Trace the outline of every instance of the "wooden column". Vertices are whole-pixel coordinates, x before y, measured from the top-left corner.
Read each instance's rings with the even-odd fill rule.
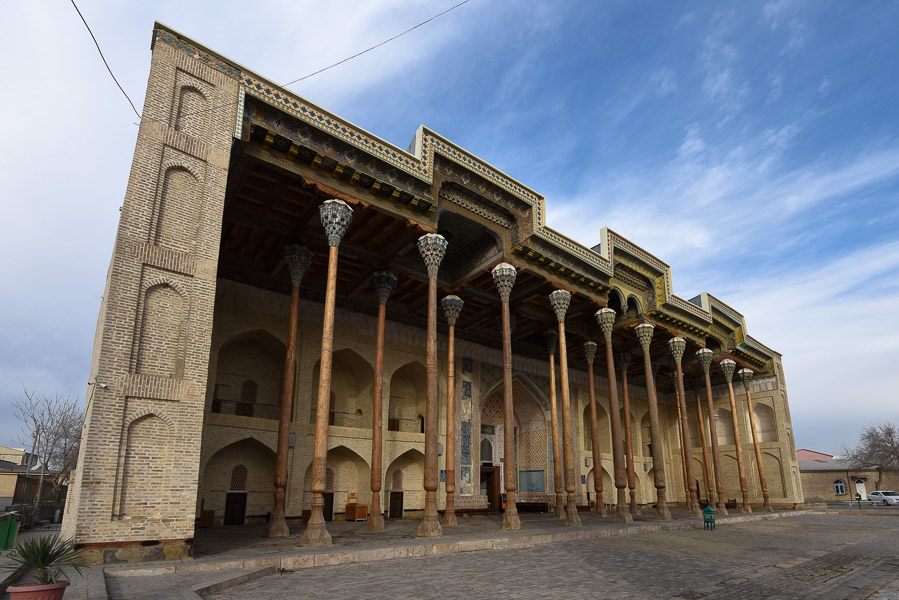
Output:
[[[314,254],[302,245],[291,245],[284,248],[284,258],[289,270],[292,284],[288,324],[287,347],[282,383],[280,406],[274,486],[274,504],[270,520],[265,532],[265,537],[288,537],[290,533],[285,520],[284,502],[287,479],[290,426],[293,404],[296,367],[296,352],[300,286],[304,275],[311,264]]]
[[[713,352],[707,348],[702,348],[696,352],[697,357],[703,368],[706,394],[707,410],[709,417],[709,435],[711,442],[717,498],[717,511],[719,515],[727,515],[726,500],[724,496],[724,489],[721,471],[721,463],[717,435],[717,426],[710,377],[710,368]]]
[[[371,510],[365,527],[370,530],[384,530],[384,521],[381,503],[381,493],[383,477],[382,469],[383,435],[383,420],[382,405],[384,344],[386,313],[386,304],[390,295],[397,285],[397,279],[392,273],[385,271],[380,271],[372,274],[371,283],[379,302],[377,328],[373,398],[371,472]]]
[[[624,411],[624,418],[625,444],[627,468],[627,476],[630,499],[630,511],[632,515],[639,515],[640,511],[636,501],[636,479],[634,463],[633,441],[632,436],[627,372],[631,359],[631,355],[626,352],[620,352],[618,360],[620,370],[621,368],[622,391]]]
[[[562,446],[558,415],[556,389],[555,358],[555,352],[558,341],[558,332],[549,329],[544,335],[549,361],[550,394],[552,438],[554,489],[555,500],[554,513],[555,518],[565,519],[565,512],[563,494],[564,483],[563,478],[563,465]]]
[[[446,250],[447,242],[441,235],[429,233],[419,238],[418,246],[428,270],[428,311],[426,347],[427,355],[426,367],[427,371],[425,429],[425,468],[424,475],[425,505],[423,517],[417,533],[418,537],[430,537],[443,536],[437,509],[436,493],[439,485],[437,446],[438,422],[439,418],[438,403],[436,320],[437,316],[437,274]]]
[[[655,381],[653,376],[650,346],[654,331],[654,326],[648,323],[642,323],[634,328],[643,352],[648,405],[650,424],[651,454],[653,466],[654,482],[657,492],[657,500],[654,518],[660,520],[667,520],[671,518],[666,495],[666,483],[665,470],[658,414],[658,410]]]
[[[752,434],[754,449],[756,457],[758,473],[763,496],[763,510],[769,512],[773,511],[769,497],[766,478],[765,476],[761,453],[752,405],[752,400],[750,388],[753,375],[754,374],[752,370],[744,368],[738,371],[744,386]]]
[[[736,405],[732,381],[736,363],[730,359],[725,359],[719,363],[720,366],[727,382],[734,434],[735,447],[735,451],[737,459],[740,484],[742,497],[741,512],[748,513],[752,512],[748,496],[748,490],[743,457],[739,423],[737,417]]]
[[[603,470],[601,464],[601,451],[598,430],[597,415],[595,395],[595,385],[593,367],[597,346],[596,342],[588,341],[583,345],[587,364],[589,398],[591,421],[591,447],[593,459],[594,483],[596,498],[594,508],[596,514],[603,517],[607,516],[603,494]]]
[[[449,326],[448,339],[448,358],[446,425],[445,481],[446,503],[443,519],[443,525],[450,526],[459,524],[454,511],[454,499],[456,475],[456,426],[454,332],[456,322],[464,304],[458,296],[448,295],[441,302],[445,317]]]
[[[624,458],[624,447],[622,443],[621,418],[613,351],[611,338],[616,314],[614,310],[609,308],[603,308],[598,311],[595,316],[602,330],[605,340],[605,350],[609,388],[609,403],[613,459],[617,497],[615,522],[632,522],[633,518],[629,511],[628,502],[626,469]]]
[[[331,544],[331,536],[327,530],[323,514],[327,453],[328,421],[330,401],[333,343],[338,257],[338,248],[344,234],[351,223],[353,212],[351,207],[341,200],[332,199],[324,202],[320,208],[321,221],[325,229],[329,245],[329,258],[324,311],[319,383],[316,411],[315,434],[314,440],[311,489],[313,494],[310,519],[301,541],[302,546],[322,546]]]
[[[688,493],[690,515],[696,517],[702,516],[698,501],[698,496],[692,463],[692,452],[685,398],[685,392],[682,368],[682,360],[684,351],[687,343],[681,338],[675,337],[667,342],[675,360],[675,370],[677,378],[678,399],[681,412],[681,419],[683,431],[683,443],[685,455],[685,468],[688,481],[687,489]]]
[[[509,307],[509,297],[517,275],[515,267],[507,263],[499,263],[492,271],[493,278],[499,292],[502,303],[503,369],[504,423],[504,461],[503,470],[506,495],[506,507],[503,518],[503,530],[520,530],[520,522],[515,497],[517,486],[517,464],[515,453],[512,376],[511,329]]]
[[[556,290],[550,294],[550,302],[557,316],[559,329],[559,342],[562,406],[562,424],[564,448],[565,484],[567,496],[567,507],[565,525],[578,527],[583,525],[578,513],[575,498],[576,485],[573,452],[573,442],[571,416],[570,395],[565,328],[565,316],[570,303],[571,293],[566,290]]]
[[[678,436],[681,441],[680,448],[681,468],[681,473],[685,488],[685,500],[684,505],[687,510],[690,510],[690,495],[688,490],[688,486],[692,487],[687,474],[687,445],[684,441],[689,435],[684,431],[682,414],[676,372],[670,372],[671,381],[674,388],[677,416],[676,423],[677,421]]]
[[[707,492],[710,505],[716,504],[716,497],[709,456],[708,447],[702,409],[701,407],[700,392],[697,387],[695,390],[696,405],[699,431],[700,431],[704,470],[706,480]]]

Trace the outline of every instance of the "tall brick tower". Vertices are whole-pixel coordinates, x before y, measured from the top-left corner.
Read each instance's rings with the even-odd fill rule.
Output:
[[[188,48],[158,22],[153,29],[151,69],[134,157],[98,321],[90,373],[91,388],[88,392],[81,451],[61,533],[87,548],[91,560],[175,558],[186,555],[193,533],[201,438],[221,224],[230,151],[238,107],[239,85],[228,68],[216,63],[201,46]]]

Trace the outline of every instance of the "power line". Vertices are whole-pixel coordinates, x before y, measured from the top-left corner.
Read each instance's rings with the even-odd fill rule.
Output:
[[[72,4],[88,31],[110,75],[122,93],[128,101],[136,115],[140,118],[142,117],[131,100],[113,73],[101,50],[97,40],[88,24],[74,0],[70,0]]]
[[[287,87],[293,84],[311,77],[344,63],[399,38],[416,29],[442,16],[471,1],[472,0],[463,0],[463,1],[428,19],[410,28],[405,31],[369,48],[351,56],[331,65],[282,85],[282,87]]]
[[[340,65],[397,39],[413,31],[471,1],[472,0],[463,0],[463,1],[392,37],[366,49],[326,67],[282,85],[284,88]],[[183,114],[182,117],[190,116],[216,110],[237,104],[239,101],[233,101],[205,109]],[[160,119],[156,119],[151,117],[146,118],[160,122],[167,122]]]

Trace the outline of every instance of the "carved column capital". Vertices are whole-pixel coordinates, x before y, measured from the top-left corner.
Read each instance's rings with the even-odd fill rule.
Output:
[[[627,371],[629,367],[632,357],[630,353],[626,352],[620,352],[618,355],[618,364],[623,372]]]
[[[448,295],[442,299],[441,303],[444,313],[444,315],[450,327],[454,327],[464,305],[462,299],[455,295]]]
[[[305,274],[311,265],[314,255],[314,253],[304,246],[297,244],[284,246],[283,251],[283,258],[288,268],[293,286],[299,287]]]
[[[571,293],[566,290],[558,289],[550,294],[550,302],[559,322],[564,322],[566,313],[569,307],[571,298]]]
[[[558,331],[554,330],[548,330],[544,332],[544,340],[548,355],[554,355],[557,347],[559,336]]]
[[[605,337],[606,341],[610,341],[613,327],[616,319],[616,314],[614,310],[607,307],[605,307],[595,313],[595,317]]]
[[[704,373],[708,374],[710,367],[713,354],[713,351],[707,348],[700,348],[696,353],[697,358],[701,365]]]
[[[597,349],[597,344],[592,341],[586,341],[584,344],[584,349],[586,360],[588,365],[592,365],[594,361]]]
[[[681,363],[686,346],[686,343],[684,339],[679,337],[674,337],[669,340],[668,345],[676,364],[678,367]]]
[[[508,302],[513,287],[517,276],[517,270],[513,265],[504,262],[495,266],[492,271],[493,280],[499,292],[502,302]]]
[[[397,279],[390,271],[377,271],[372,276],[370,281],[380,304],[385,304],[393,290],[397,287]]]
[[[743,368],[738,371],[737,374],[740,378],[743,383],[744,387],[748,389],[754,375],[754,373],[751,369]]]
[[[728,383],[732,382],[732,379],[736,365],[735,361],[728,359],[724,359],[719,364],[724,375]]]
[[[339,245],[346,231],[352,222],[353,214],[353,209],[344,201],[337,199],[331,199],[325,201],[320,207],[320,217],[327,236],[329,246],[335,247]]]
[[[436,278],[441,263],[445,255],[448,244],[447,240],[440,234],[429,233],[419,237],[418,244],[419,251],[426,265],[429,278]]]
[[[639,343],[644,351],[648,351],[654,332],[654,325],[647,323],[642,323],[636,326],[635,330]]]

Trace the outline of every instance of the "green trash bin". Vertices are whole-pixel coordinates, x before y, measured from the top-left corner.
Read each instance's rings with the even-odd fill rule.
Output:
[[[0,519],[0,550],[5,550],[14,547],[16,539],[19,524],[13,513],[9,513],[4,518]]]
[[[707,507],[703,509],[703,528],[706,530],[715,530],[716,521],[715,518],[716,515],[715,511],[711,506],[707,506]]]

